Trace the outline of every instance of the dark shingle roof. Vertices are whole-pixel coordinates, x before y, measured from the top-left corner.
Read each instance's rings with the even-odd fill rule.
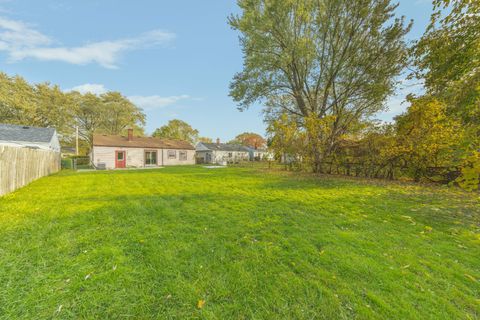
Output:
[[[55,128],[43,128],[26,126],[6,124],[0,124],[0,140],[5,141],[10,141],[33,142],[43,142],[47,143],[51,141],[53,136],[55,132]]]
[[[153,137],[133,137],[133,139],[129,141],[127,137],[114,135],[94,135],[93,140],[93,145],[96,146],[121,147],[144,148],[174,149],[178,149],[195,150],[195,149],[189,142],[180,140],[164,139]]]
[[[214,143],[202,143],[204,146],[210,150],[225,151],[245,152],[249,152],[247,148],[241,145],[234,144],[230,144],[218,143],[220,144]]]
[[[267,152],[267,149],[263,148],[257,148],[257,149],[250,147],[246,147],[249,151],[258,152]]]

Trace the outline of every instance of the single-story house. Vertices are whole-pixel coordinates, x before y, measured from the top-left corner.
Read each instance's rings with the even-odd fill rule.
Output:
[[[248,149],[249,153],[249,160],[252,161],[258,161],[269,160],[273,160],[273,154],[266,149],[262,148],[258,148],[256,149],[249,147],[245,147]]]
[[[209,143],[199,142],[196,147],[197,156],[198,162],[210,164],[213,163],[220,164],[233,163],[241,161],[249,161],[249,150],[245,147],[241,145],[233,144],[227,144],[221,143],[218,138],[216,143]]]
[[[117,168],[134,168],[153,167],[173,165],[190,165],[195,164],[195,149],[189,142],[178,140],[163,139],[154,137],[133,137],[133,129],[128,129],[128,137],[116,135],[94,135],[92,149],[90,155],[92,163],[96,168],[114,169]]]
[[[60,152],[60,144],[57,133],[55,128],[47,128],[7,124],[0,124],[0,145],[19,147],[25,147],[35,149],[39,149],[57,152]]]

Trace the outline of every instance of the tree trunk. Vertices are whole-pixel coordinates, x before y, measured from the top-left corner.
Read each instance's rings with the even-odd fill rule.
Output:
[[[313,158],[312,169],[314,173],[322,173],[322,157],[319,151],[317,150],[312,150],[313,156]]]

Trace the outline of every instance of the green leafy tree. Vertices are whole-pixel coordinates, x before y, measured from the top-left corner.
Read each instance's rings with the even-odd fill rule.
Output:
[[[266,146],[266,141],[261,135],[254,133],[249,132],[245,132],[238,135],[231,141],[228,143],[239,144],[245,146],[250,147],[254,149],[263,148]]]
[[[463,132],[461,123],[453,118],[447,115],[447,108],[445,104],[432,97],[425,96],[420,98],[408,97],[411,104],[405,113],[396,118],[397,134],[397,153],[402,154],[406,162],[405,166],[409,168],[409,170],[416,181],[423,177],[428,177],[433,175],[427,171],[430,168],[443,168],[451,166],[458,165],[461,154],[455,151],[461,151],[461,145]]]
[[[4,123],[33,125],[34,119],[34,92],[33,87],[28,84],[23,78],[17,76],[15,77],[10,77],[4,73],[0,73],[0,122]]]
[[[88,93],[83,95],[77,92],[65,93],[57,86],[53,86],[48,83],[43,83],[32,85],[19,76],[12,77],[0,72],[0,122],[5,123],[44,127],[53,127],[57,129],[63,144],[73,144],[75,129],[78,125],[81,140],[91,147],[93,135],[95,133],[118,134],[125,134],[127,128],[134,128],[137,135],[143,134],[143,127],[145,123],[145,116],[141,110],[118,92],[109,92],[98,96]]]
[[[71,96],[62,92],[58,86],[52,86],[47,83],[43,83],[32,86],[22,78],[18,76],[10,77],[3,73],[0,73],[0,122],[13,124],[46,127],[55,127],[62,141],[70,141],[73,130],[72,126],[74,110],[74,101]]]
[[[145,115],[140,108],[139,108],[118,92],[108,92],[100,95],[100,98],[102,106],[102,130],[108,134],[117,135],[122,133],[127,127],[140,126],[145,125]]]
[[[51,86],[48,82],[34,85],[35,95],[35,103],[34,118],[32,122],[41,127],[55,127],[61,138],[64,142],[71,141],[74,131],[74,126],[72,126],[75,114],[75,102],[72,95],[64,93],[58,86]]]
[[[456,182],[463,188],[467,190],[472,191],[479,190],[480,186],[480,152],[473,152],[465,158],[462,164],[461,173],[460,177],[457,178]]]
[[[98,133],[115,135],[126,134],[128,128],[134,128],[134,135],[144,135],[143,126],[145,122],[145,116],[141,110],[119,93],[115,92],[109,92],[99,96],[89,93],[82,95],[78,93],[72,93],[76,102],[76,107],[75,116],[76,124],[79,128],[79,136],[91,146],[93,141],[93,134]]]
[[[211,138],[207,137],[199,137],[198,140],[198,142],[212,143],[214,141]]]
[[[239,0],[238,4],[242,11],[241,15],[230,17],[230,25],[241,33],[241,43],[244,54],[244,69],[234,77],[230,87],[230,94],[243,110],[256,102],[264,102],[279,113],[286,112],[297,117],[313,119],[335,119],[328,122],[330,129],[307,131],[313,171],[320,171],[322,162],[334,149],[340,137],[349,131],[351,124],[382,109],[386,97],[393,92],[395,78],[405,66],[406,54],[406,45],[403,39],[409,29],[402,18],[395,18],[394,12],[396,7],[387,0],[268,0]],[[315,135],[327,133],[327,137]]]
[[[277,119],[270,121],[270,122],[267,128],[267,133],[269,137],[270,148],[274,153],[276,159],[283,161],[286,167],[290,166],[291,168],[294,163],[299,163],[304,154],[305,136],[303,129],[298,126],[298,121],[295,117],[286,113],[280,114]]]
[[[436,96],[448,102],[448,107],[462,118],[466,124],[480,124],[480,59],[477,59],[480,55],[480,2],[468,0],[434,0],[434,11],[431,17],[431,22],[422,38],[416,44],[413,51],[415,64],[417,68],[417,78],[424,79],[428,93]]]
[[[476,163],[480,157],[480,62],[478,58],[480,54],[480,2],[468,0],[433,0],[434,11],[431,17],[431,22],[422,38],[417,42],[413,49],[415,68],[415,76],[424,80],[427,94],[445,102],[447,109],[447,115],[462,122],[463,138],[461,152],[463,159],[461,167],[462,175],[459,179],[460,185],[469,189],[476,183],[477,188],[480,177],[480,166]],[[451,151],[459,154],[459,149]]]
[[[74,98],[76,102],[76,109],[75,116],[76,124],[79,129],[79,135],[81,139],[87,142],[90,148],[93,142],[93,137],[94,133],[99,132],[102,127],[104,115],[103,112],[103,107],[101,99],[96,95],[89,93],[82,95],[78,93],[73,93]]]
[[[152,135],[152,136],[157,137],[171,139],[184,140],[189,142],[193,144],[197,142],[199,133],[198,130],[194,129],[187,123],[181,120],[176,119],[168,121],[168,124],[156,129]]]

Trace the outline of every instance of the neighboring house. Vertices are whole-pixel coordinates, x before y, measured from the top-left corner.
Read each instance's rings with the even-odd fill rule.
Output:
[[[249,161],[249,150],[245,147],[241,145],[231,144],[222,144],[218,138],[216,143],[209,143],[199,142],[196,147],[197,157],[200,163],[205,163],[209,164],[213,163],[220,164],[233,163],[241,161]]]
[[[188,165],[195,164],[195,148],[189,143],[185,141],[164,139],[152,137],[133,137],[133,129],[129,129],[127,137],[123,136],[109,135],[94,135],[93,140],[93,146],[90,155],[92,163],[95,167],[108,169],[123,168],[133,168],[152,167],[172,165]]]
[[[60,145],[57,133],[54,128],[44,128],[18,125],[4,124],[0,124],[0,145],[19,147],[25,147],[35,149],[50,150],[48,151],[60,152]]]
[[[250,147],[246,147],[249,152],[249,160],[252,161],[256,161],[273,160],[273,154],[271,153],[267,150],[263,148],[259,148],[255,149]]]

